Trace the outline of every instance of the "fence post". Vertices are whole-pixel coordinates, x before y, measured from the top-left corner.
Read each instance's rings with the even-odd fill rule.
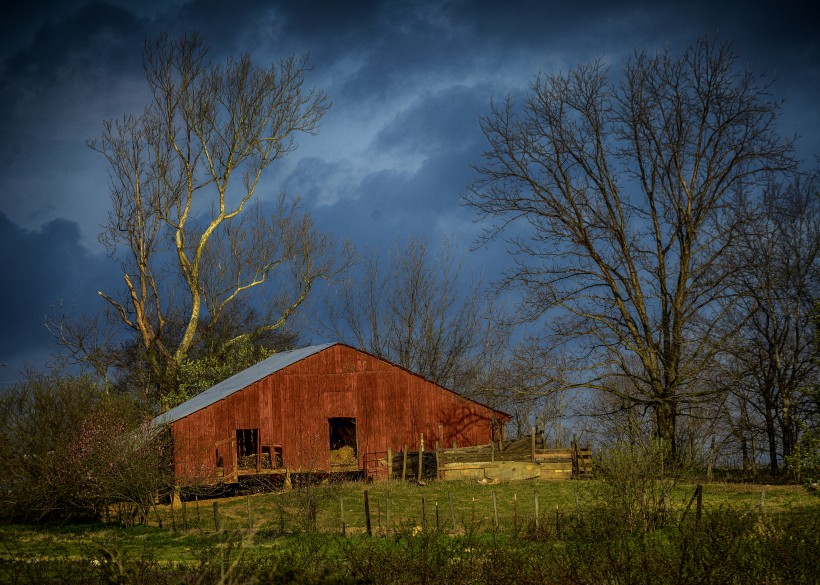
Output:
[[[422,432],[420,435],[420,442],[418,456],[418,480],[420,483],[422,479],[423,463],[424,441],[424,436]]]
[[[346,536],[345,514],[344,507],[344,497],[340,495],[340,511],[341,527],[342,537]]]
[[[696,508],[696,519],[700,520],[701,515],[702,511],[702,484],[697,484],[695,491],[689,501],[681,516],[678,526],[680,528],[682,524],[684,519],[689,511],[693,502],[697,501]]]
[[[389,446],[387,449],[387,468],[388,470],[387,477],[388,481],[393,479],[393,457],[392,450]]]
[[[536,431],[535,426],[531,427],[531,462],[535,462],[536,435]]]
[[[406,481],[407,461],[408,455],[407,451],[408,449],[408,445],[404,443],[403,450],[403,458],[402,475],[401,477],[402,481]]]
[[[495,448],[495,437],[496,419],[493,415],[491,418],[491,462],[494,462]]]
[[[534,492],[534,520],[536,531],[539,526],[539,506],[538,493],[536,489]]]
[[[368,536],[372,536],[371,518],[370,514],[369,495],[368,490],[364,490],[364,505],[366,525],[366,529]]]
[[[198,495],[196,495],[195,498],[196,509],[197,521],[197,527],[201,534],[202,531],[201,518],[200,508],[198,500]]]
[[[493,508],[494,526],[497,531],[499,524],[498,518],[497,501],[496,492],[494,489],[492,492]]]
[[[578,447],[577,442],[576,435],[573,435],[571,446],[571,466],[572,470],[571,474],[572,478],[576,479],[580,479],[580,456]]]
[[[386,493],[386,536],[389,536],[390,530],[390,502],[389,493]]]
[[[214,523],[215,527],[215,532],[219,533],[221,531],[220,528],[219,505],[218,501],[214,501],[213,506]]]
[[[448,492],[449,503],[451,519],[452,523],[453,531],[457,530],[456,529],[456,522],[454,513],[454,509],[452,492]]]

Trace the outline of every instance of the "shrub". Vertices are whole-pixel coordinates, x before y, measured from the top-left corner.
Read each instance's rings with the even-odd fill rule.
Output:
[[[84,519],[108,518],[112,509],[120,523],[129,524],[145,517],[150,494],[168,483],[168,463],[169,447],[166,437],[140,425],[141,415],[128,396],[107,394],[86,378],[31,375],[27,380],[5,393],[0,400],[0,453],[6,470],[1,481],[0,517],[7,520]]]
[[[793,454],[786,457],[785,462],[790,472],[794,474],[797,479],[805,484],[808,489],[819,495],[820,495],[820,434],[806,430],[802,435],[801,439]]]
[[[595,474],[601,481],[593,492],[594,504],[603,528],[613,532],[625,531],[629,533],[648,532],[665,526],[669,520],[672,503],[672,491],[684,471],[680,464],[671,465],[670,451],[661,443],[651,440],[632,444],[620,443],[613,448],[598,454],[595,465]]]

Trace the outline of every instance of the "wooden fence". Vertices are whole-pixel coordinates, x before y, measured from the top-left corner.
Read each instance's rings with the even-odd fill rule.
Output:
[[[523,438],[505,445],[501,442],[469,447],[436,448],[430,451],[409,451],[405,449],[395,453],[391,451],[366,453],[364,457],[364,469],[367,477],[376,480],[396,479],[422,481],[429,479],[480,479],[491,476],[505,479],[537,477],[541,479],[586,479],[592,477],[593,467],[592,451],[590,447],[581,448],[574,439],[570,448],[537,448],[535,439]]]

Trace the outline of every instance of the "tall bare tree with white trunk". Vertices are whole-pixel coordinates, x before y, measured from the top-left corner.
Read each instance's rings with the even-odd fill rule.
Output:
[[[160,395],[175,388],[178,369],[196,343],[203,327],[218,327],[222,313],[234,302],[257,290],[270,314],[257,329],[280,329],[305,300],[317,279],[329,278],[347,265],[349,256],[328,236],[320,233],[298,201],[282,194],[266,207],[258,193],[265,170],[295,149],[297,135],[314,133],[328,104],[324,93],[304,88],[308,64],[306,58],[288,57],[271,66],[256,66],[247,54],[228,59],[224,65],[209,61],[205,42],[194,32],[175,39],[164,35],[146,44],[142,60],[151,97],[142,114],[104,122],[102,136],[89,144],[109,162],[111,210],[101,240],[121,262],[125,287],[122,295],[100,292],[140,341]]]

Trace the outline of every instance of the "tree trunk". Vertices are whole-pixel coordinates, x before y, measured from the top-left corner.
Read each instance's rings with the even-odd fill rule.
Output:
[[[676,421],[675,404],[672,400],[666,399],[655,404],[654,407],[657,429],[657,436],[670,450],[672,456],[676,456],[676,442],[675,438],[676,432]]]
[[[787,396],[783,400],[782,416],[780,418],[783,455],[784,459],[793,454],[796,446],[797,432],[792,414],[791,401]]]
[[[777,434],[775,424],[775,417],[772,408],[767,405],[765,412],[765,424],[769,450],[770,464],[770,469],[773,475],[777,475],[779,471],[777,448]]]

